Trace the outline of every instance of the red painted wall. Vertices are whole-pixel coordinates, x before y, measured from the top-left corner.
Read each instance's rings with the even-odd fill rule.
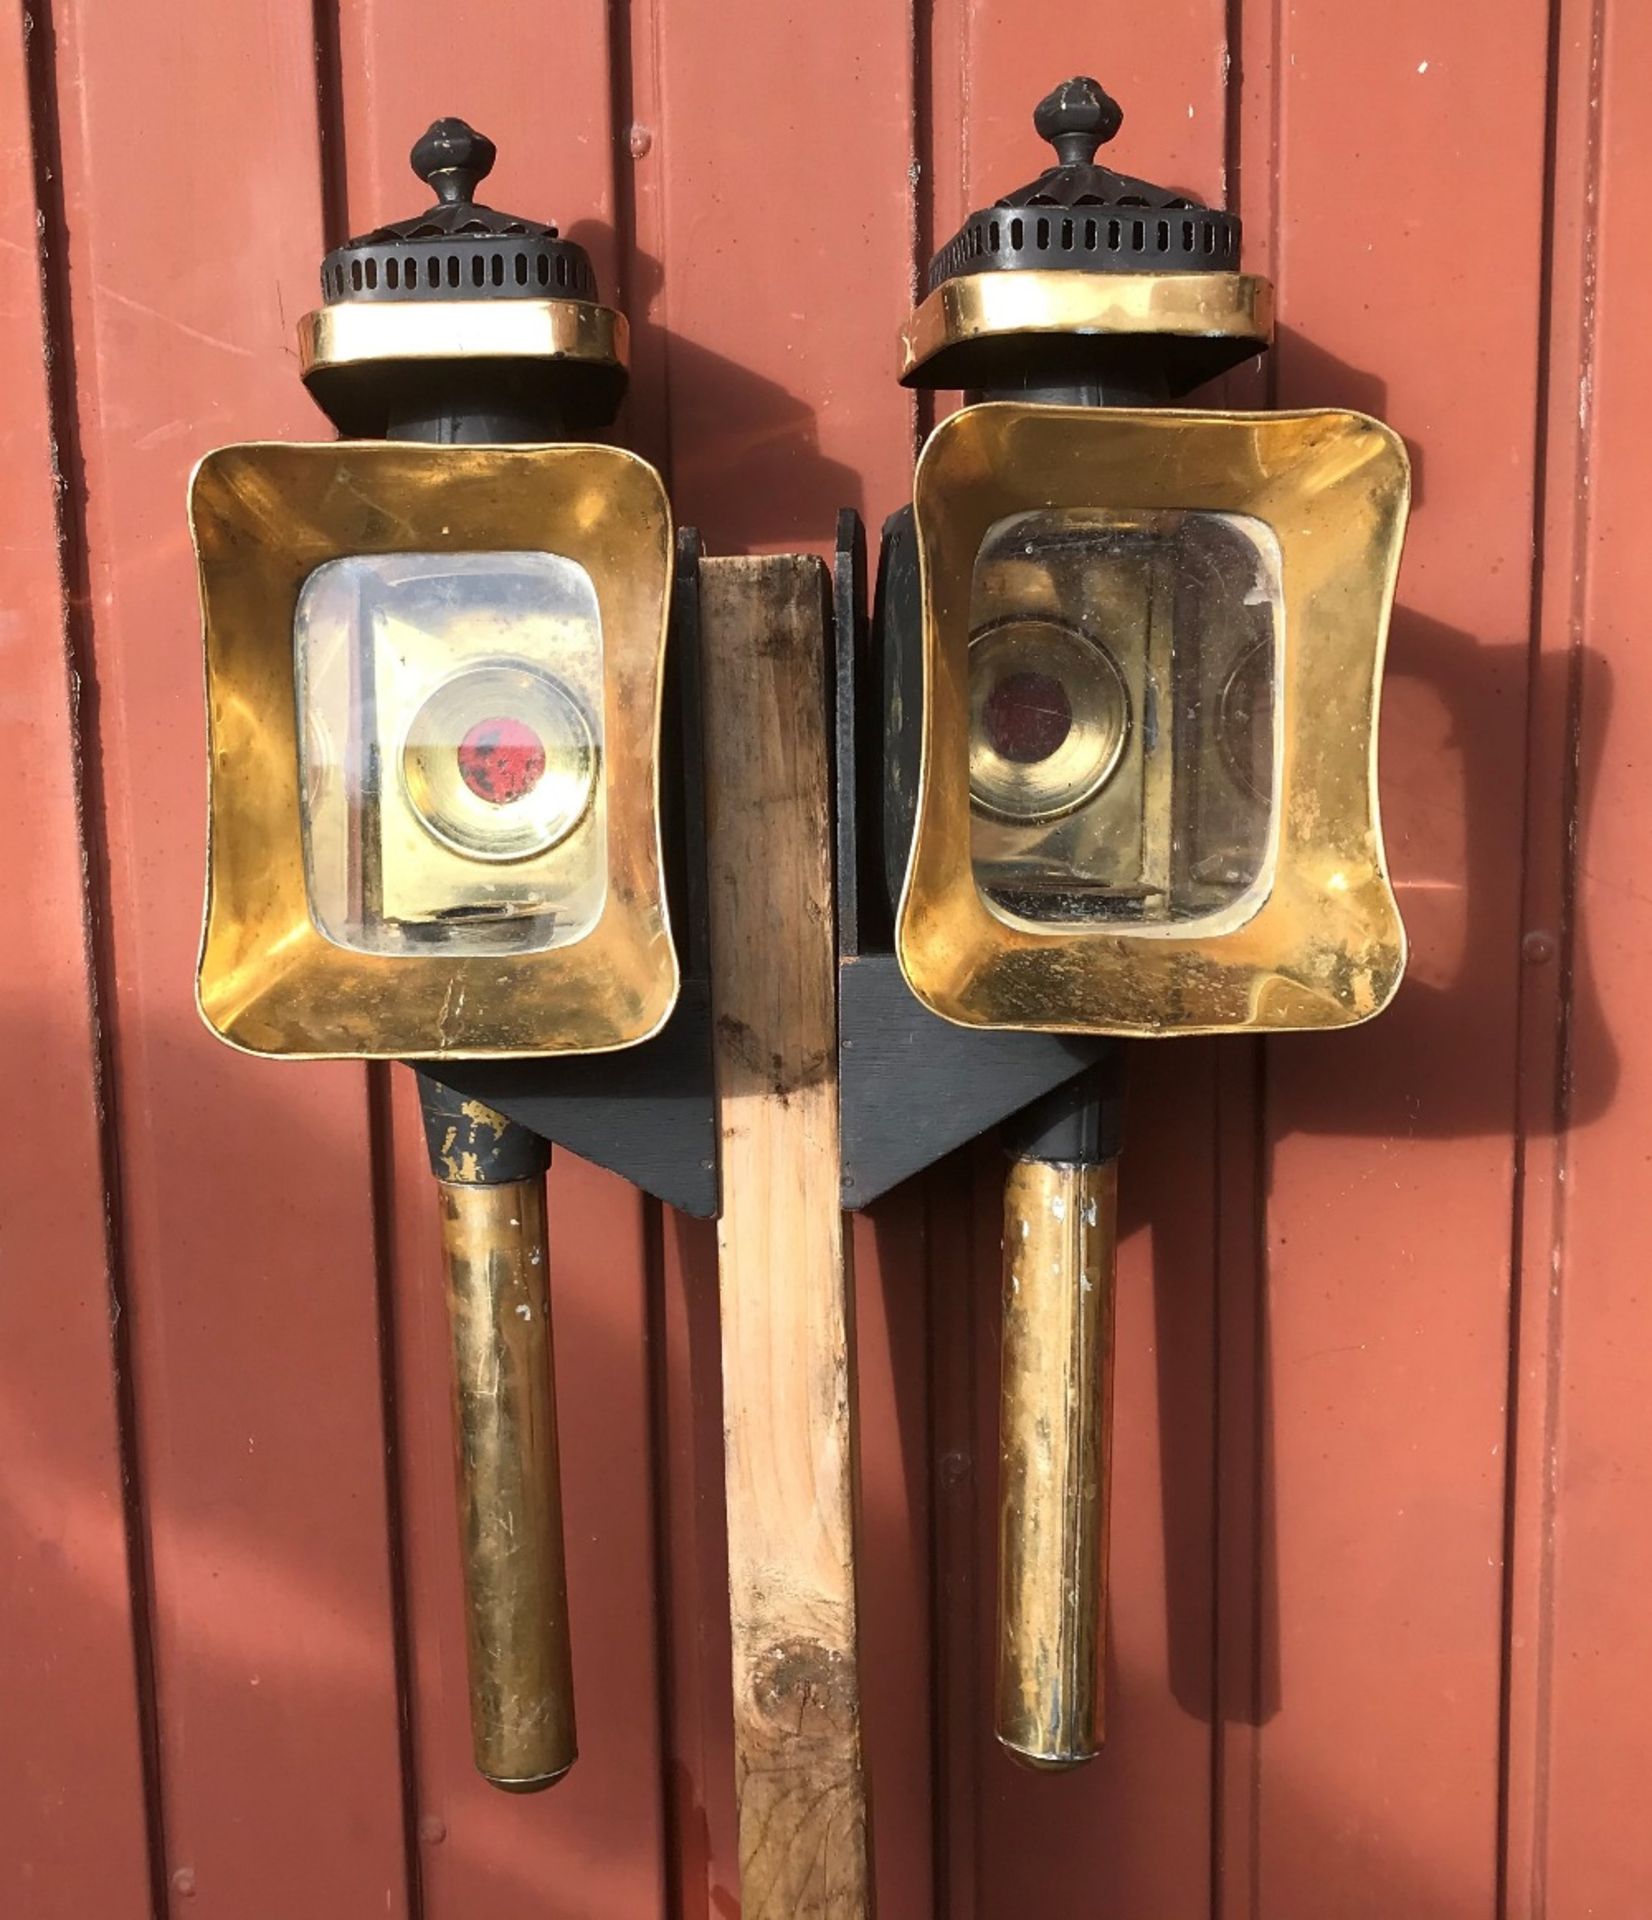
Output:
[[[1641,449],[1652,405],[1644,331],[1652,18],[1636,1],[1046,0],[235,0],[9,0],[0,18],[1,493],[0,868],[12,893],[0,937],[0,1914],[70,1917],[721,1920],[735,1911],[712,1238],[566,1156],[552,1174],[559,1365],[583,1760],[553,1795],[512,1801],[469,1772],[433,1202],[402,1072],[260,1064],[213,1044],[189,1004],[202,866],[203,726],[184,477],[215,442],[323,432],[297,383],[292,336],[325,244],[416,204],[404,150],[436,113],[463,113],[498,139],[497,202],[555,216],[584,241],[635,326],[629,429],[714,550],[824,548],[842,503],[876,521],[903,498],[922,417],[893,384],[894,337],[921,262],[971,208],[1035,170],[1030,104],[1069,71],[1094,70],[1127,106],[1119,163],[1239,206],[1250,259],[1279,283],[1281,343],[1234,402],[1368,407],[1407,436],[1419,486],[1393,644],[1382,771],[1392,858],[1415,949],[1410,982],[1382,1024],[1336,1040],[1144,1047],[1136,1062],[1121,1277],[1110,1748],[1092,1769],[1055,1781],[1014,1772],[988,1737],[998,1178],[991,1148],[958,1157],[857,1224],[868,1733],[883,1914],[980,1919],[1651,1914],[1652,1291],[1644,1277],[1652,1104],[1644,860],[1652,729]]]

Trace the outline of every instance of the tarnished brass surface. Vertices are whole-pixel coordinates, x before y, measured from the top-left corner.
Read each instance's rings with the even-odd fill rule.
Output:
[[[1201,339],[1230,339],[1262,349],[1274,337],[1273,290],[1266,278],[1239,273],[1090,273],[1059,269],[1030,269],[1010,272],[990,271],[948,279],[928,295],[903,325],[900,344],[900,377],[905,381],[944,350],[980,339],[1033,333],[1157,335]]]
[[[1237,413],[1032,406],[999,402],[963,408],[935,429],[919,458],[914,495],[923,597],[925,702],[916,830],[896,927],[899,962],[914,993],[937,1013],[962,1025],[1129,1035],[1326,1028],[1362,1022],[1386,1006],[1404,972],[1405,938],[1387,871],[1378,813],[1375,763],[1382,660],[1409,499],[1409,468],[1402,441],[1380,422],[1349,412]],[[1279,777],[1273,877],[1264,897],[1225,919],[1162,927],[1032,924],[992,910],[977,887],[970,848],[970,605],[974,563],[989,529],[1018,512],[1070,508],[1253,515],[1272,529],[1280,547],[1284,634],[1277,725]]]
[[[631,453],[598,444],[467,447],[350,441],[327,444],[254,444],[223,448],[203,458],[191,483],[191,522],[201,570],[210,738],[208,895],[196,997],[208,1026],[244,1051],[293,1057],[443,1058],[602,1051],[637,1043],[659,1030],[675,1003],[679,980],[662,879],[657,787],[662,680],[672,555],[671,511],[658,473]],[[321,563],[349,553],[555,551],[585,567],[595,585],[604,633],[604,760],[609,880],[601,912],[588,936],[548,953],[380,955],[334,945],[315,926],[306,897],[297,766],[293,620],[301,583]]]
[[[477,1768],[496,1785],[523,1791],[551,1784],[572,1766],[577,1752],[565,1578],[542,1180],[492,1186],[439,1183],[453,1356],[459,1523],[466,1591],[472,1729]]]
[[[1104,1738],[1105,1615],[1109,1501],[1117,1161],[1085,1167],[1017,1159],[1006,1176],[1000,1457],[999,1628],[996,1723],[998,1739],[1015,1757],[1041,1770],[1071,1767],[1096,1755]]]
[[[514,298],[498,300],[368,300],[327,305],[300,318],[298,331],[301,374],[307,379],[314,372],[386,361],[480,358],[531,360],[556,359],[623,368],[628,360],[628,325],[624,315],[603,305],[579,300]]]

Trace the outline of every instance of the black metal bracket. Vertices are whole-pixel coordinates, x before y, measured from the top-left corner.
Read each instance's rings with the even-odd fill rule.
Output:
[[[1092,1066],[1113,1044],[1099,1037],[970,1029],[943,1020],[919,1002],[904,982],[893,947],[893,926],[915,818],[922,720],[921,603],[913,517],[909,507],[893,515],[883,530],[875,605],[868,620],[866,541],[858,513],[840,512],[835,566],[839,1046],[843,1205],[855,1211]]]
[[[421,1074],[489,1106],[542,1138],[618,1173],[648,1193],[694,1217],[714,1217],[720,1208],[705,861],[699,613],[699,535],[685,528],[677,539],[662,748],[661,797],[670,908],[684,977],[678,1004],[660,1034],[636,1047],[603,1055],[416,1063]]]

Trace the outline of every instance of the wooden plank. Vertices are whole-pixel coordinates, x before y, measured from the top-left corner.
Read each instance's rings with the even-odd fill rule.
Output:
[[[944,1516],[942,1592],[972,1592],[977,1632],[966,1671],[949,1617],[938,1683],[946,1706],[948,1896],[958,1914],[1061,1910],[1081,1883],[1096,1912],[1191,1917],[1209,1910],[1211,1870],[1214,1410],[1217,1262],[1215,1044],[1133,1048],[1121,1194],[1115,1381],[1108,1741],[1099,1759],[1065,1778],[1030,1775],[997,1750],[989,1723],[994,1612],[1002,1160],[991,1147],[977,1154],[968,1292],[936,1325],[938,1391],[943,1407],[966,1385],[976,1398],[969,1448],[951,1442],[937,1462],[937,1510]],[[1074,70],[1090,70],[1125,107],[1124,130],[1103,157],[1126,170],[1177,183],[1220,205],[1225,192],[1227,9],[1219,0],[1179,0],[1146,13],[1111,1],[1088,15],[1083,43],[1074,42],[1069,8],[1034,0],[1011,12],[966,0],[938,0],[928,49],[929,245],[943,244],[970,210],[1033,178],[1050,157],[1030,125],[1035,102]],[[963,1529],[964,1486],[973,1488],[971,1538]],[[952,1352],[953,1342],[973,1338],[973,1354]]]
[[[1364,406],[1389,420],[1411,443],[1418,486],[1390,654],[1381,767],[1389,849],[1412,942],[1411,974],[1392,1012],[1363,1033],[1269,1044],[1268,1287],[1262,1369],[1261,1587],[1277,1637],[1277,1691],[1255,1746],[1249,1819],[1230,1823],[1221,1870],[1242,1911],[1449,1915],[1492,1909],[1497,1884],[1504,1488],[1520,869],[1529,636],[1548,11],[1538,0],[1443,9],[1415,0],[1372,11],[1263,4],[1247,0],[1244,85],[1277,101],[1278,201],[1268,205],[1266,157],[1242,171],[1276,230],[1281,334],[1274,361],[1279,404]],[[1468,292],[1497,284],[1496,319]],[[1454,217],[1495,200],[1496,220]]]
[[[547,1188],[551,1281],[580,1760],[564,1782],[531,1800],[503,1795],[479,1779],[470,1764],[447,1397],[447,1335],[440,1288],[438,1226],[410,1076],[395,1070],[388,1166],[392,1209],[397,1409],[419,1840],[425,1912],[434,1920],[485,1910],[503,1920],[554,1910],[650,1920],[660,1911],[666,1877],[656,1559],[648,1265],[643,1198],[625,1182],[559,1152]],[[407,148],[433,117],[457,113],[494,139],[500,158],[481,195],[493,206],[556,222],[590,250],[605,299],[619,291],[609,15],[597,5],[527,14],[510,0],[471,0],[463,17],[467,43],[509,50],[509,57],[433,63],[431,45],[451,31],[451,11],[427,0],[386,9],[363,0],[343,0],[339,10],[339,96],[346,224],[355,232],[418,208],[424,190],[408,169]]]
[[[1645,1425],[1652,1329],[1644,1250],[1652,1096],[1643,980],[1652,913],[1636,876],[1643,862],[1649,675],[1639,629],[1651,572],[1642,534],[1646,423],[1652,416],[1652,380],[1636,321],[1647,295],[1648,267],[1637,241],[1652,159],[1635,85],[1652,53],[1652,25],[1642,8],[1606,0],[1560,10],[1548,415],[1540,638],[1546,686],[1532,745],[1547,816],[1534,844],[1526,933],[1530,1059],[1520,1366],[1517,1371],[1516,1590],[1511,1644],[1508,1911],[1515,1917],[1644,1911],[1652,1881],[1652,1837],[1643,1809],[1652,1741],[1643,1707],[1652,1640],[1639,1596],[1652,1576],[1652,1451]]]
[[[791,0],[730,13],[712,0],[632,0],[621,71],[630,138],[628,278],[635,353],[630,432],[666,458],[678,518],[703,528],[714,550],[831,549],[838,507],[859,507],[873,530],[910,492],[914,408],[894,381],[895,335],[911,298],[914,184],[912,7],[904,0],[844,0],[826,9]],[[921,1227],[913,1196],[897,1196],[855,1232],[865,1542],[861,1653],[867,1763],[879,1782],[878,1895],[887,1913],[924,1914],[932,1905],[930,1550],[922,1436],[928,1342]],[[672,1596],[670,1788],[683,1861],[680,1895],[686,1915],[724,1911],[736,1872],[720,1525],[721,1448],[715,1378],[710,1234],[668,1217],[664,1233],[662,1452]]]
[[[201,909],[204,765],[197,592],[183,511],[192,460],[217,441],[313,433],[316,419],[295,378],[292,322],[314,300],[320,239],[312,9],[307,0],[249,0],[212,18],[156,0],[120,7],[73,0],[55,8],[79,440],[84,460],[91,658],[90,726],[108,865],[97,875],[113,961],[107,1000],[137,1434],[150,1552],[166,1871],[173,1901],[195,1914],[301,1912],[328,1920],[407,1912],[374,1274],[375,1253],[363,1073],[352,1066],[282,1068],[235,1055],[205,1034],[190,1002]]]
[[[49,393],[41,268],[53,275],[52,321],[61,322],[64,231],[57,187],[55,91],[43,26],[8,7],[0,48],[0,351],[11,374],[0,430],[0,501],[8,547],[0,587],[0,750],[16,803],[0,811],[0,865],[17,907],[0,921],[0,960],[8,985],[0,1045],[11,1093],[0,1109],[0,1275],[0,1438],[8,1495],[0,1505],[0,1640],[0,1908],[22,1920],[63,1920],[87,1912],[134,1920],[151,1912],[142,1728],[134,1658],[145,1637],[134,1621],[116,1371],[118,1310],[106,1240],[109,1209],[100,1144],[98,1044],[80,818],[80,732],[63,563],[78,566],[81,494],[73,464],[72,421],[55,416]],[[60,409],[71,394],[72,342],[52,334]],[[36,59],[37,93],[30,101],[25,47]]]
[[[719,1246],[741,1910],[748,1920],[853,1920],[870,1912],[856,1620],[853,1524],[854,1408],[848,1256],[840,1209],[830,851],[819,825],[829,812],[823,569],[816,560],[709,561],[702,587],[712,959],[724,1197]]]

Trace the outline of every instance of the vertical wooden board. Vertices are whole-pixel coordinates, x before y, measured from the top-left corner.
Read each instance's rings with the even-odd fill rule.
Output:
[[[204,1033],[190,1000],[202,906],[204,745],[197,597],[183,505],[190,463],[215,441],[314,430],[295,376],[292,324],[314,289],[319,233],[311,8],[299,0],[251,0],[212,17],[154,0],[122,8],[72,0],[55,10],[80,453],[89,551],[90,736],[98,761],[113,972],[109,997],[131,1350],[149,1543],[167,1872],[174,1897],[200,1915],[287,1911],[341,1919],[406,1910],[365,1103],[360,1069],[279,1066],[234,1055]]]
[[[35,150],[51,165],[50,100],[29,101],[24,36],[41,31],[7,8],[0,36],[0,356],[12,373],[0,429],[0,502],[9,546],[0,587],[0,749],[12,791],[27,801],[0,811],[0,864],[18,907],[0,924],[0,958],[7,984],[0,1048],[11,1093],[0,1112],[0,1442],[7,1492],[0,1516],[0,1834],[0,1908],[22,1920],[65,1920],[92,1910],[118,1920],[149,1914],[150,1885],[130,1566],[124,1513],[111,1276],[106,1253],[93,978],[81,873],[78,742],[57,520],[57,452],[49,403],[40,274],[42,248],[58,267],[56,219],[36,229]],[[95,1823],[102,1844],[88,1848],[84,1836]]]
[[[1490,1906],[1496,1877],[1503,1502],[1519,875],[1527,678],[1547,17],[1538,0],[1450,9],[1407,0],[1376,14],[1321,5],[1281,9],[1274,66],[1247,65],[1245,87],[1275,89],[1280,111],[1278,402],[1362,406],[1391,420],[1413,447],[1417,498],[1390,655],[1382,770],[1391,857],[1414,948],[1410,977],[1393,1011],[1368,1032],[1270,1046],[1269,1326],[1265,1354],[1270,1461],[1264,1578],[1277,1593],[1278,1696],[1259,1744],[1251,1830],[1231,1835],[1225,1870],[1268,1913],[1334,1905],[1343,1914],[1457,1914]]]
[[[720,1150],[725,1189],[718,1235],[741,1913],[753,1920],[870,1920],[855,1561],[855,1384],[850,1273],[840,1183],[831,849],[812,829],[829,807],[825,573],[816,560],[787,557],[709,561],[702,574],[708,871]]]
[[[641,1197],[621,1180],[558,1153],[548,1188],[551,1288],[580,1758],[571,1775],[548,1793],[519,1799],[487,1786],[470,1766],[450,1435],[448,1340],[441,1296],[438,1226],[410,1076],[396,1071],[391,1182],[395,1219],[393,1281],[398,1338],[397,1397],[421,1856],[426,1912],[437,1920],[485,1908],[496,1916],[601,1913],[650,1920],[659,1911],[665,1874],[650,1387],[648,1276]],[[596,4],[529,15],[502,0],[472,0],[460,11],[414,0],[390,8],[344,0],[339,11],[339,115],[349,229],[357,232],[418,209],[426,191],[408,169],[407,149],[433,118],[457,113],[495,140],[500,160],[480,193],[492,206],[553,222],[590,249],[605,298],[616,297],[615,180],[608,13]],[[430,53],[458,30],[467,44],[499,56],[443,62]]]
[[[1215,1290],[1216,1263],[1214,1049],[1197,1044],[1133,1049],[1121,1193],[1107,1748],[1098,1760],[1066,1778],[1027,1774],[996,1749],[989,1723],[995,1580],[1001,1162],[993,1151],[978,1155],[973,1265],[976,1394],[974,1583],[978,1639],[973,1676],[947,1666],[940,1679],[950,1701],[973,1689],[978,1881],[972,1909],[981,1920],[1068,1902],[1080,1883],[1097,1913],[1186,1915],[1206,1912],[1210,1892]],[[929,55],[932,243],[943,244],[968,211],[1033,178],[1051,157],[1030,124],[1036,101],[1073,72],[1091,72],[1124,106],[1124,128],[1105,160],[1222,203],[1226,149],[1226,8],[1215,0],[1180,0],[1151,14],[1108,4],[1075,40],[1069,11],[1043,2],[1011,12],[955,0],[936,13]],[[959,1803],[955,1760],[950,1822],[971,1817]]]
[[[730,16],[701,0],[638,0],[631,10],[629,62],[634,248],[627,274],[647,359],[636,402],[665,416],[634,421],[643,443],[670,447],[672,495],[680,521],[702,528],[711,550],[830,549],[839,506],[859,507],[872,528],[910,492],[913,407],[894,382],[896,332],[910,302],[912,263],[912,52],[909,8],[859,0],[825,10],[788,3]],[[920,1493],[926,1297],[915,1222],[904,1197],[855,1230],[862,1514],[861,1655],[879,1904],[892,1914],[928,1911],[932,1880],[926,1507]],[[679,1423],[690,1407],[708,1424],[718,1412],[714,1388],[687,1371],[705,1367],[709,1258],[694,1229],[667,1227],[667,1287],[690,1290],[671,1302],[667,1444],[674,1484],[668,1524],[675,1576],[709,1598],[719,1571],[716,1428],[702,1427],[691,1444]],[[733,1878],[726,1684],[712,1630],[688,1620],[673,1649],[679,1721],[674,1734],[685,1914],[723,1911]]]
[[[1635,876],[1644,863],[1646,765],[1652,685],[1641,627],[1652,575],[1644,529],[1646,423],[1652,418],[1652,381],[1642,324],[1650,277],[1641,241],[1652,159],[1639,84],[1652,57],[1652,22],[1641,7],[1615,0],[1570,17],[1594,42],[1566,74],[1598,117],[1596,160],[1556,186],[1586,203],[1597,224],[1581,284],[1588,341],[1572,394],[1588,449],[1576,511],[1580,537],[1571,640],[1584,650],[1573,738],[1582,776],[1575,821],[1575,919],[1565,960],[1572,1003],[1565,1061],[1572,1128],[1565,1150],[1561,1270],[1533,1263],[1531,1285],[1557,1285],[1554,1420],[1547,1459],[1554,1503],[1550,1617],[1542,1623],[1548,1665],[1544,1829],[1536,1912],[1634,1914],[1652,1910],[1652,1827],[1644,1816],[1652,1737],[1645,1708],[1652,1639],[1642,1599],[1652,1581],[1652,1451],[1645,1418],[1652,1373],[1652,1290],[1647,1287],[1644,1237],[1651,1187],[1652,1081],[1644,987],[1652,908]]]

